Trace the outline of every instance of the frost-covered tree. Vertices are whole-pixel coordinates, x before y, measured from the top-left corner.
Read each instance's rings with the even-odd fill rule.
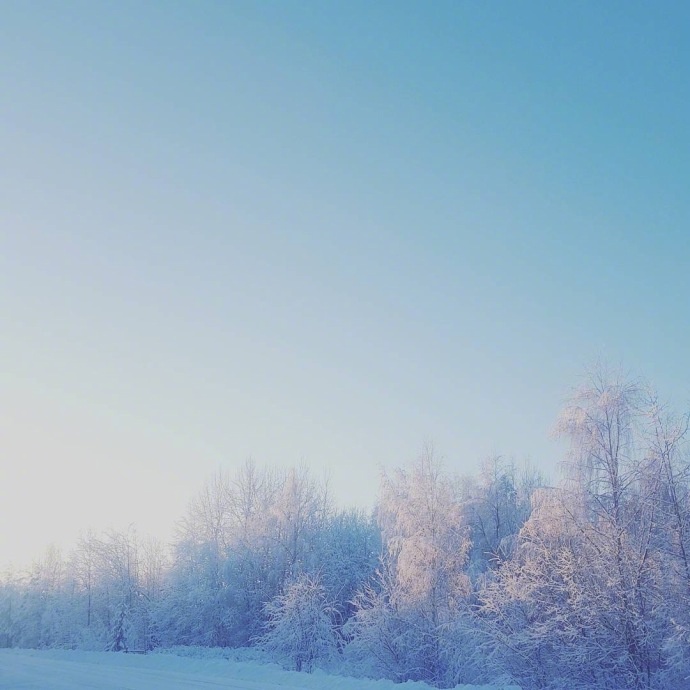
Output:
[[[265,605],[266,623],[266,631],[257,641],[261,647],[278,658],[289,668],[299,671],[311,672],[316,661],[330,659],[337,651],[337,643],[335,623],[333,619],[333,609],[326,598],[326,591],[317,578],[303,573],[286,586],[284,592]]]
[[[344,510],[333,513],[317,533],[312,566],[316,570],[332,604],[336,621],[340,628],[354,612],[353,601],[358,590],[374,577],[381,555],[381,532],[374,516],[357,510]]]
[[[34,561],[29,571],[19,578],[17,615],[14,627],[14,644],[27,647],[43,647],[70,645],[73,641],[74,623],[68,603],[67,575],[61,551],[50,545],[42,557]]]
[[[609,656],[608,632],[598,617],[603,603],[598,597],[604,592],[596,585],[602,573],[592,562],[592,546],[572,520],[561,491],[557,489],[543,489],[535,495],[532,515],[521,531],[518,547],[512,558],[504,562],[480,593],[482,605],[478,623],[487,634],[485,647],[488,666],[497,674],[505,672],[516,681],[533,688],[562,687],[559,683],[567,678],[572,688],[597,687],[597,660],[606,660]]]
[[[280,489],[276,495],[272,513],[274,519],[272,536],[277,547],[277,565],[279,569],[280,585],[293,579],[302,572],[311,570],[319,534],[326,524],[330,509],[326,483],[316,481],[305,467],[289,469],[282,478]]]
[[[494,568],[511,556],[519,531],[531,512],[531,497],[534,491],[545,484],[541,474],[526,463],[520,467],[500,456],[493,456],[483,462],[479,475],[475,478],[464,478],[462,490],[464,520],[469,526],[472,545],[469,570],[475,576],[480,575],[488,568]]]
[[[648,390],[645,399],[647,455],[645,464],[647,483],[653,486],[657,484],[657,510],[652,541],[658,559],[662,564],[664,575],[659,609],[671,627],[663,646],[664,665],[659,674],[662,687],[680,687],[690,681],[690,456],[687,443],[689,414],[677,414],[660,402],[656,392]]]
[[[402,683],[417,674],[419,665],[410,633],[414,625],[394,595],[395,587],[395,575],[390,566],[390,561],[384,556],[374,579],[361,587],[353,600],[355,613],[343,627],[348,643],[345,650],[347,660],[354,673],[379,678],[389,678]]]
[[[165,589],[165,601],[157,609],[157,625],[162,639],[169,643],[216,645],[244,645],[261,632],[264,619],[264,605],[282,592],[285,584],[304,572],[315,572],[320,568],[317,560],[319,536],[327,523],[329,510],[325,486],[314,480],[306,469],[294,469],[281,473],[258,469],[251,460],[232,475],[220,473],[213,477],[190,504],[187,514],[181,522],[171,571]]]
[[[397,680],[424,680],[440,684],[457,683],[457,678],[449,678],[447,632],[455,627],[470,590],[469,579],[464,571],[470,546],[468,531],[463,521],[456,482],[446,474],[431,450],[427,448],[410,470],[397,470],[393,475],[383,477],[379,514],[385,552],[377,583],[356,598],[357,610],[349,628],[353,654],[369,653],[374,659],[378,653],[373,647],[377,635],[389,651],[379,673],[391,675]]]
[[[235,478],[222,471],[211,477],[189,504],[187,512],[178,525],[178,535],[174,548],[172,568],[166,583],[164,601],[157,608],[156,619],[161,638],[166,644],[189,644],[223,646],[245,641],[238,639],[235,632],[238,628],[232,600],[243,585],[233,580],[233,573],[228,564],[237,562],[237,552],[242,550],[243,539],[251,528],[247,523],[253,516],[254,489],[256,484],[254,463],[248,463]],[[241,479],[248,471],[251,485],[246,486]],[[252,613],[260,619],[260,608]]]
[[[83,601],[83,623],[87,629],[91,628],[93,620],[94,600],[94,590],[96,586],[99,546],[99,542],[94,532],[90,530],[79,538],[77,545],[71,556],[71,569],[77,585],[80,597]]]
[[[537,492],[535,509],[522,530],[514,557],[504,563],[482,593],[482,619],[489,631],[490,658],[519,681],[531,687],[568,688],[644,688],[665,687],[672,665],[669,645],[673,645],[674,613],[687,610],[676,584],[682,581],[684,568],[678,528],[685,520],[684,508],[673,509],[674,497],[686,492],[677,461],[667,462],[671,450],[677,447],[683,426],[668,434],[651,424],[649,400],[642,385],[601,369],[594,372],[570,400],[560,420],[559,430],[571,443],[564,488]],[[675,669],[685,665],[681,645],[675,647]],[[668,555],[676,551],[675,567]],[[682,625],[675,628],[683,639]]]
[[[21,590],[21,580],[19,576],[12,567],[8,567],[0,578],[0,648],[4,648],[13,647],[16,643],[18,628],[21,622],[19,615],[19,602]]]
[[[620,375],[601,369],[591,374],[587,383],[574,394],[561,419],[559,428],[571,443],[570,489],[577,506],[582,508],[582,518],[573,508],[572,519],[592,546],[591,565],[606,573],[605,585],[607,622],[613,633],[610,638],[611,651],[619,661],[615,673],[631,687],[648,687],[651,676],[659,669],[659,647],[661,643],[654,613],[659,603],[659,562],[654,556],[652,539],[658,519],[658,483],[648,481],[650,467],[646,459],[640,431],[642,423],[643,393],[639,384]]]
[[[410,470],[397,470],[392,477],[384,476],[379,513],[379,518],[388,554],[394,564],[396,576],[396,595],[404,602],[421,607],[434,626],[439,624],[446,613],[467,594],[468,580],[463,570],[470,545],[467,527],[463,524],[461,505],[458,498],[456,483],[445,472],[431,450],[426,450]]]

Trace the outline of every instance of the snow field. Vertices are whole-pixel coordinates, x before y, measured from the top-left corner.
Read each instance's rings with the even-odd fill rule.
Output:
[[[58,650],[0,650],[0,690],[209,690],[213,688],[235,690],[431,690],[427,684],[419,682],[396,684],[391,681],[350,678],[327,674],[317,670],[312,674],[298,673],[284,670],[274,664],[264,664],[253,661],[235,661],[219,658],[181,656],[169,653],[154,653],[146,655]],[[520,690],[515,686],[480,686],[460,685],[457,690]]]

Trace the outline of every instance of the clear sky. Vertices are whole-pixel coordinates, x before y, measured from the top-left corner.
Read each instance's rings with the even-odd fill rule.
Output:
[[[260,464],[286,466],[302,462],[330,477],[332,493],[340,505],[372,505],[380,468],[407,464],[429,440],[454,471],[474,472],[483,457],[495,453],[530,459],[553,476],[564,449],[549,436],[563,399],[590,361],[601,356],[651,380],[673,404],[687,407],[690,397],[690,5],[685,2],[252,2],[32,2],[4,0],[0,10],[0,562],[36,556],[48,542],[70,543],[82,528],[137,525],[164,536],[207,477],[220,467],[231,470],[251,456]]]

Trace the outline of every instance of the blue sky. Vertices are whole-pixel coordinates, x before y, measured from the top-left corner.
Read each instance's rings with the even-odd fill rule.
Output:
[[[231,470],[250,456],[262,464],[285,466],[302,462],[329,476],[333,495],[341,505],[371,505],[381,468],[407,463],[431,440],[452,470],[471,473],[489,453],[526,458],[554,476],[564,449],[549,436],[563,399],[590,362],[601,357],[648,378],[677,406],[688,406],[690,377],[686,359],[690,337],[690,79],[690,12],[686,3],[410,2],[74,2],[60,3],[5,2],[0,10],[0,503],[0,557],[19,559],[38,552],[49,541],[70,541],[81,527],[138,524],[163,535],[207,476],[220,466]]]

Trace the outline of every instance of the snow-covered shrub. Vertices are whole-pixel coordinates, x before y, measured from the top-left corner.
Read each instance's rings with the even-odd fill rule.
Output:
[[[337,651],[335,627],[332,617],[332,608],[326,600],[325,591],[318,578],[303,574],[286,586],[284,592],[265,605],[264,611],[267,618],[266,631],[257,641],[264,650],[272,654],[287,667],[299,671],[311,672],[315,661],[332,657]]]

